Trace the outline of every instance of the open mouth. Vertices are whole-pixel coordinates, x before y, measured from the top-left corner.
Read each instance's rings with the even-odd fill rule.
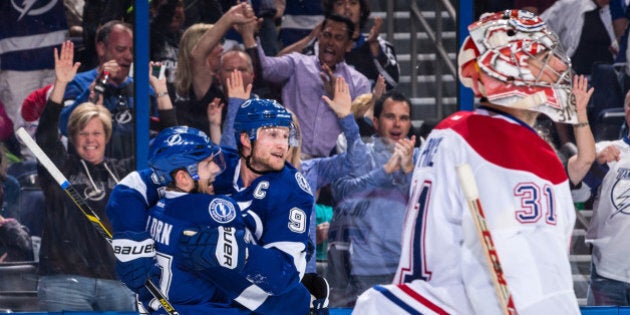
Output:
[[[336,53],[334,49],[330,48],[326,48],[322,53],[323,53],[324,59],[328,60],[333,59],[336,55]]]
[[[83,147],[84,151],[92,151],[97,149],[97,146],[89,145],[91,146],[85,146]]]
[[[400,139],[401,137],[402,139],[402,132],[390,132],[390,138],[396,140]]]
[[[284,154],[282,153],[271,153],[271,156],[281,159],[284,159]]]

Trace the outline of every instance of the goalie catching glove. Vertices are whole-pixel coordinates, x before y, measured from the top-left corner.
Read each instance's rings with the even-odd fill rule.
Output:
[[[155,256],[156,252],[154,241],[150,236],[148,232],[132,232],[128,231],[115,234],[112,240],[112,245],[116,260],[116,271],[119,278],[133,291],[140,294],[145,290],[144,285],[148,279],[152,278],[159,279],[160,273],[160,269],[156,262]]]
[[[179,241],[179,247],[182,257],[181,262],[184,267],[196,271],[204,271],[220,267],[229,269],[238,272],[242,271],[246,262],[248,253],[248,245],[245,240],[245,231],[234,227],[222,226],[217,227],[207,227],[199,229],[188,229],[183,231]]]

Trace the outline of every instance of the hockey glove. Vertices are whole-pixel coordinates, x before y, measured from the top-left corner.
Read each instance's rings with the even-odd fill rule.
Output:
[[[327,280],[315,273],[308,273],[303,276],[301,283],[309,290],[311,296],[311,300],[310,315],[328,315],[329,313],[328,307],[329,301],[329,286]]]
[[[188,229],[183,231],[179,241],[179,247],[182,257],[180,261],[184,267],[196,271],[207,271],[219,267],[230,269],[238,272],[242,271],[246,261],[248,252],[247,245],[244,239],[245,231],[232,227],[220,226],[218,227],[207,227],[199,229]]]
[[[119,278],[133,291],[140,294],[144,289],[145,282],[150,278],[155,278],[159,279],[160,269],[156,262],[155,257],[156,253],[154,241],[150,236],[148,232],[134,232],[128,231],[124,232],[116,233],[112,241],[112,246],[117,259],[116,264],[116,271]]]

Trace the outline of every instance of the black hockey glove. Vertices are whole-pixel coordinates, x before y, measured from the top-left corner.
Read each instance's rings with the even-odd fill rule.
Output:
[[[220,226],[218,227],[206,227],[199,229],[190,229],[184,230],[180,236],[179,243],[179,248],[182,258],[180,262],[184,268],[204,272],[219,267],[230,269],[238,272],[242,271],[246,261],[248,252],[247,245],[244,239],[245,231],[232,227]]]
[[[328,315],[329,313],[328,307],[329,301],[329,286],[327,280],[315,273],[306,273],[302,279],[302,283],[309,291],[311,295],[311,302],[310,315]]]

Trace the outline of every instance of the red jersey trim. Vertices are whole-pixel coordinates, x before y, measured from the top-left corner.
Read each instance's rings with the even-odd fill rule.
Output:
[[[491,116],[482,115],[471,112],[457,112],[443,120],[435,129],[450,129],[459,134],[470,146],[473,150],[490,163],[509,169],[530,172],[541,178],[548,180],[555,185],[566,181],[567,177],[562,164],[552,147],[528,127]]]

